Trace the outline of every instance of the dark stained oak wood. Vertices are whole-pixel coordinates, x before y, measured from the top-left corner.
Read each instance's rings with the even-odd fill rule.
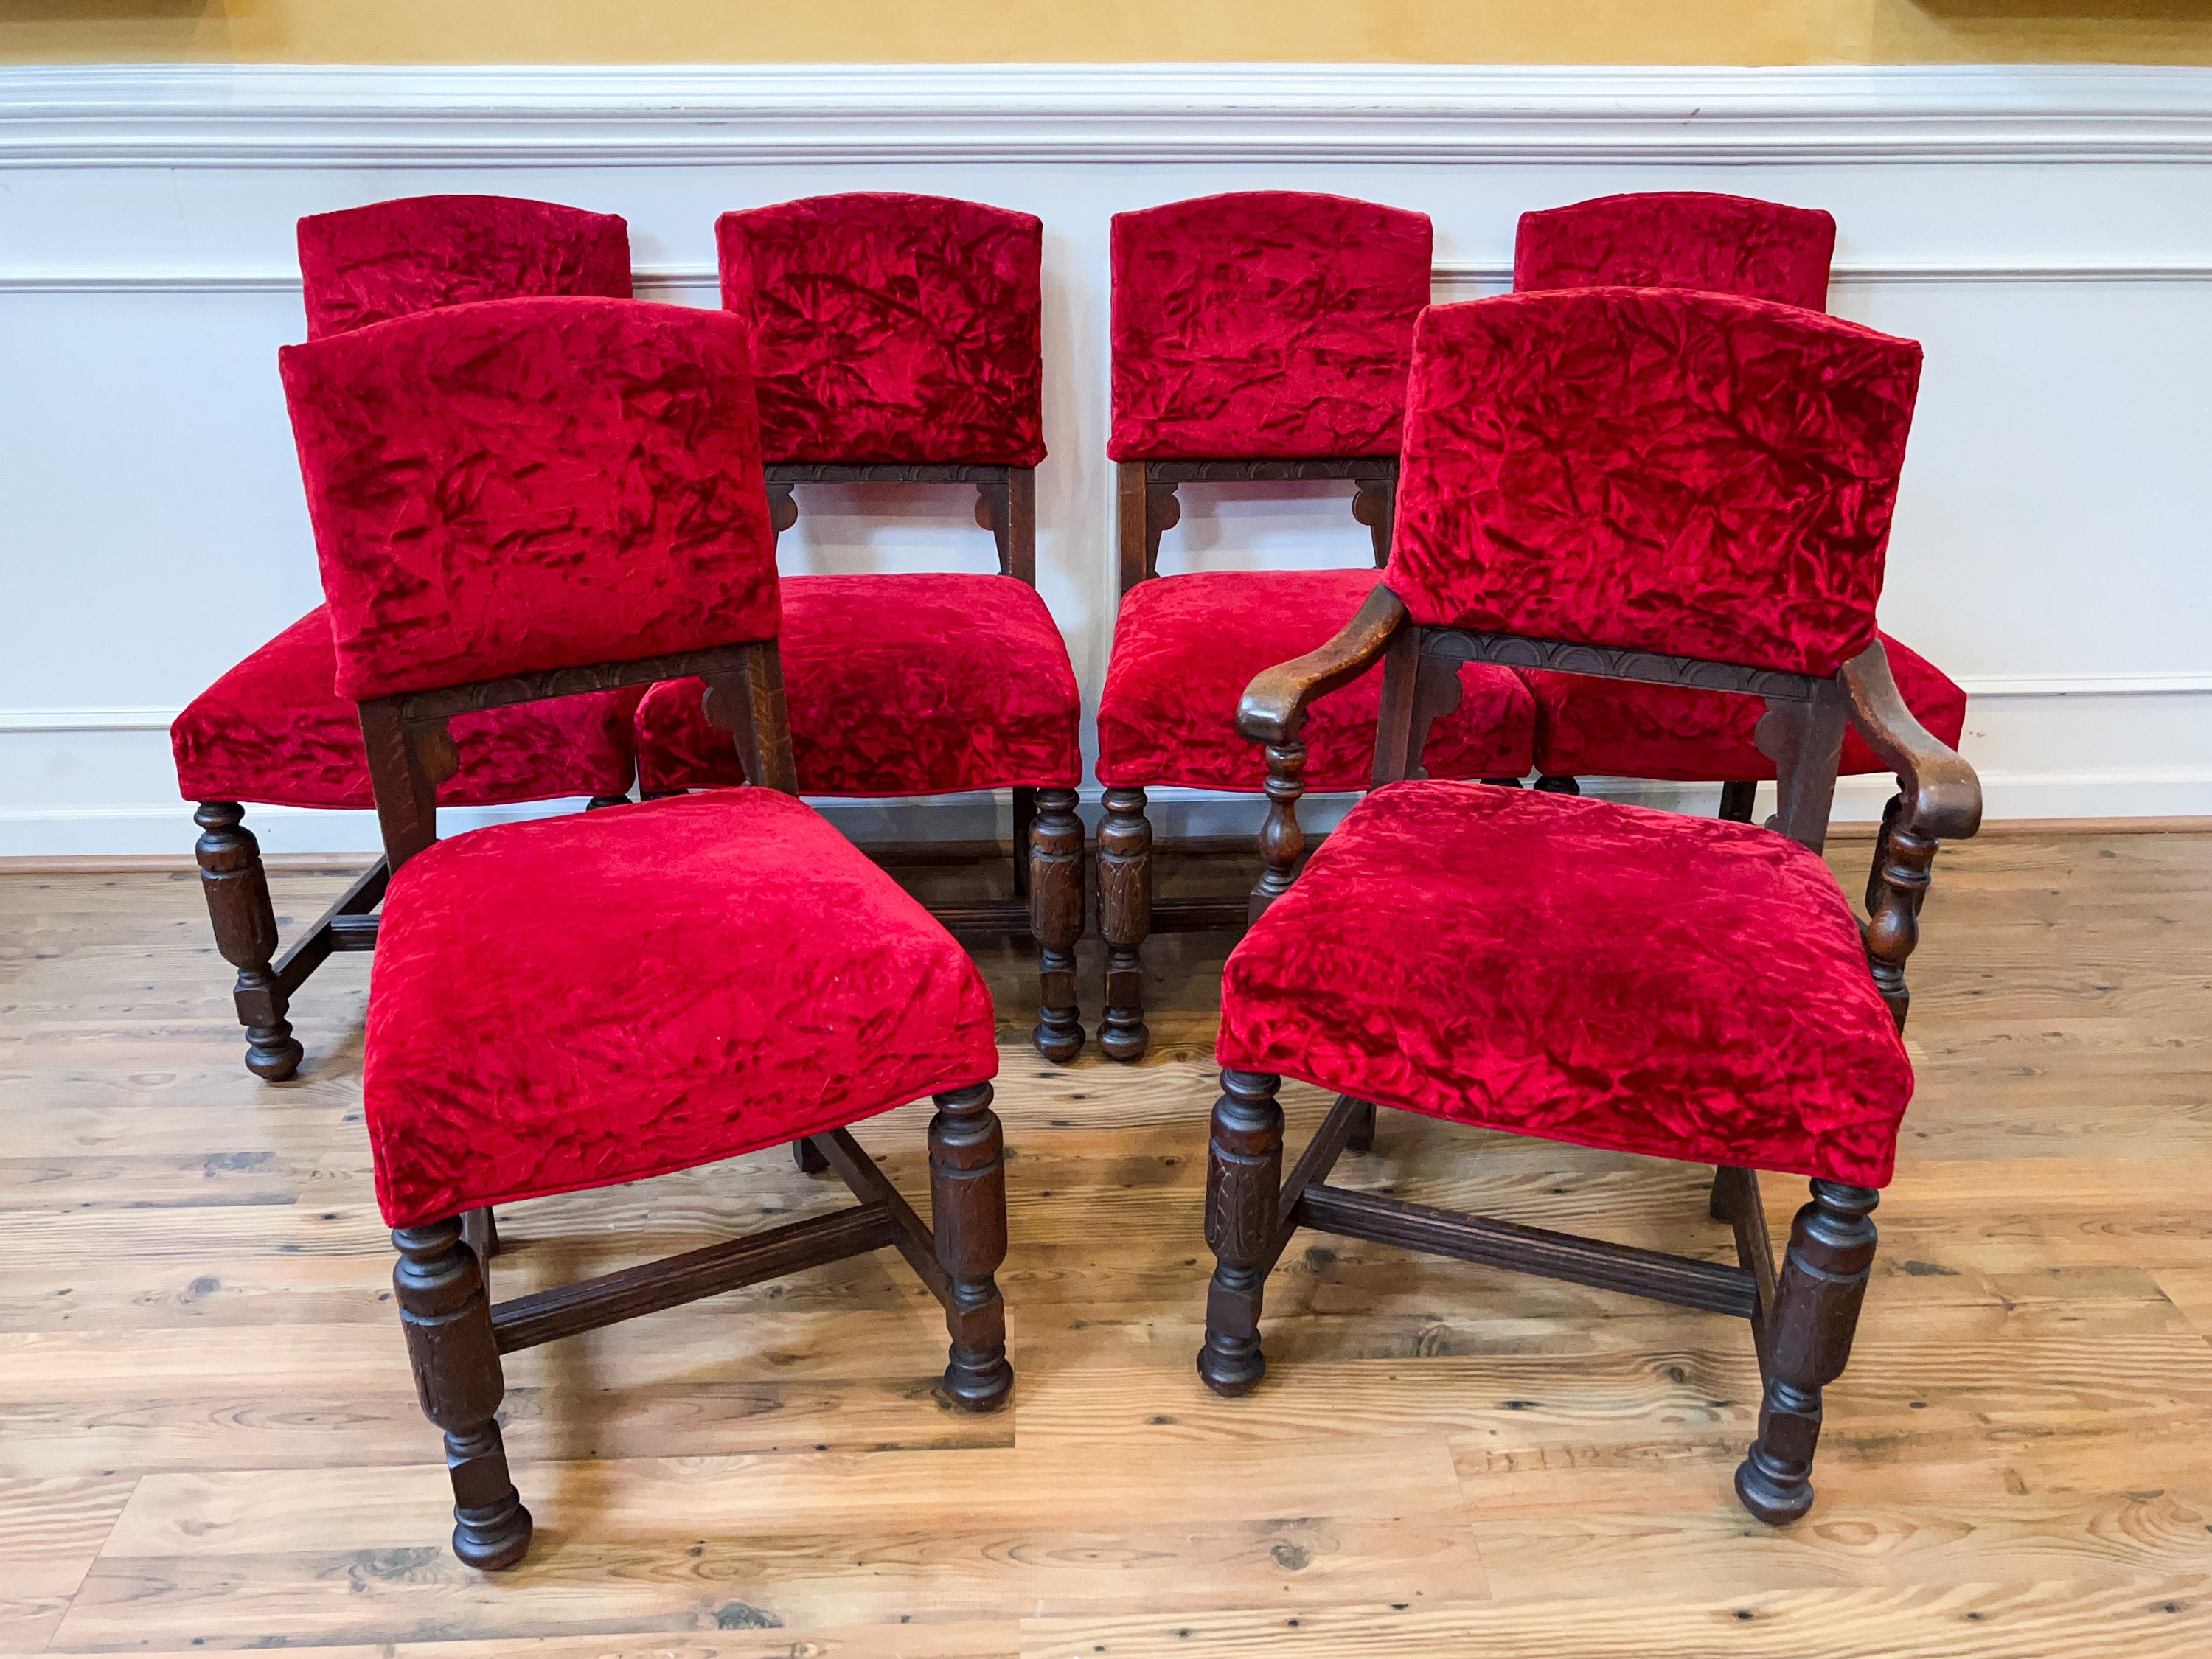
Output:
[[[202,830],[194,853],[218,951],[238,972],[233,998],[247,1039],[246,1068],[266,1081],[283,1080],[295,1075],[304,1053],[286,1016],[291,988],[271,962],[278,945],[277,926],[257,839],[243,824],[243,809],[238,802],[201,802],[193,819]]]
[[[380,904],[389,879],[389,866],[381,857],[357,878],[348,890],[276,960],[274,971],[278,984],[286,998],[295,994],[309,975],[333,952],[374,950],[377,933],[376,906]]]
[[[1284,1118],[1276,1097],[1280,1079],[1270,1075],[1224,1070],[1212,1119],[1205,1224],[1205,1239],[1218,1258],[1207,1297],[1206,1338],[1196,1363],[1203,1382],[1217,1394],[1232,1397],[1251,1391],[1267,1370],[1257,1328],[1267,1268],[1279,1253],[1279,1207]]]
[[[1871,1213],[1881,1198],[1875,1190],[1818,1180],[1811,1183],[1812,1199],[1796,1216],[1772,1308],[1766,1312],[1762,1356],[1765,1381],[1758,1437],[1735,1477],[1737,1495],[1753,1516],[1771,1524],[1784,1524],[1804,1515],[1813,1502],[1810,1471],[1821,1425],[1823,1388],[1843,1373],[1848,1360],[1877,1242]]]
[[[512,1352],[892,1244],[896,1228],[889,1210],[879,1205],[862,1205],[497,1304],[490,1313],[500,1352]]]
[[[453,1553],[467,1565],[485,1571],[506,1570],[522,1560],[533,1528],[509,1474],[496,1413],[505,1393],[497,1340],[479,1264],[455,1219],[394,1231],[392,1240],[400,1255],[392,1281],[422,1411],[444,1432],[447,1462],[454,1498]]]
[[[1741,780],[1724,782],[1717,816],[1723,820],[1749,823],[1752,820],[1755,807],[1757,784],[1754,781]]]
[[[1084,927],[1085,838],[1074,789],[1037,790],[1036,815],[1030,826],[1030,930],[1037,942],[1039,955],[1039,1013],[1032,1040],[1041,1055],[1060,1063],[1074,1059],[1085,1042],[1076,981],[1075,950]]]
[[[1466,1261],[1632,1293],[1687,1307],[1749,1318],[1756,1305],[1756,1291],[1750,1274],[1738,1268],[1505,1222],[1470,1216],[1325,1185],[1308,1188],[1297,1212],[1300,1225]]]
[[[948,1397],[963,1411],[995,1410],[1010,1398],[1014,1376],[1006,1357],[1005,1309],[994,1274],[1007,1253],[1007,1226],[1001,1125],[991,1109],[994,1090],[987,1084],[934,1097],[937,1109],[927,1131],[935,1255],[949,1282],[945,1304],[951,1344],[943,1386]]]
[[[1100,1035],[1101,1049],[1111,1059],[1127,1063],[1140,1060],[1149,1048],[1150,1033],[1145,1023],[1141,955],[1143,944],[1158,921],[1153,892],[1152,833],[1146,814],[1147,799],[1144,790],[1111,786],[1104,791],[1097,848],[1098,921],[1106,954],[1104,1010]]]

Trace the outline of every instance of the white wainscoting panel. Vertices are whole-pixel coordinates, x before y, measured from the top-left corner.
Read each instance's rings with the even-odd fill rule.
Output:
[[[1047,463],[1040,477],[1040,580],[1091,696],[1103,677],[1115,611],[1111,472],[1106,461],[1107,224],[1115,211],[1224,189],[1329,189],[1424,210],[1437,224],[1439,301],[1502,290],[1519,212],[1618,190],[1705,187],[1828,208],[1840,222],[1834,309],[1926,343],[1927,368],[1891,557],[1885,624],[1961,678],[1973,696],[1966,740],[1996,818],[2212,814],[2212,70],[1972,67],[1765,70],[1011,65],[632,69],[51,68],[0,70],[0,854],[185,851],[193,836],[167,753],[167,720],[210,679],[316,602],[318,588],[274,355],[304,332],[291,238],[299,215],[404,194],[465,190],[540,197],[624,215],[646,297],[714,304],[712,224],[720,210],[841,189],[898,188],[965,196],[1037,212],[1046,222]],[[1164,569],[1363,563],[1367,538],[1333,485],[1188,487]],[[803,492],[800,528],[784,542],[790,570],[992,568],[960,490],[927,498],[859,488]],[[984,834],[1004,806],[976,798],[839,808],[861,836]],[[351,851],[374,844],[368,816],[251,811],[270,851]],[[1257,821],[1249,800],[1165,790],[1155,820],[1166,833],[1241,832]],[[1595,787],[1635,799],[1693,802],[1711,793],[1606,781]],[[1838,814],[1869,816],[1887,785],[1845,781]]]

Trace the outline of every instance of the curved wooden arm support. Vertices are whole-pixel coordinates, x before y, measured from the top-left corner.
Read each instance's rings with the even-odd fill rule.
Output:
[[[1849,700],[1849,720],[1874,752],[1898,775],[1906,805],[1905,822],[1917,833],[1940,840],[1969,839],[1978,831],[1982,816],[1982,791],[1972,766],[1927,731],[1908,708],[1898,690],[1881,645],[1878,641],[1844,666],[1840,677]]]
[[[1897,689],[1879,641],[1844,666],[1840,677],[1849,699],[1850,721],[1877,755],[1897,772],[1901,793],[1888,803],[1876,842],[1867,893],[1866,945],[1874,981],[1901,1030],[1910,1010],[1905,965],[1918,943],[1918,914],[1929,884],[1932,862],[1942,840],[1970,838],[1979,828],[1983,800],[1978,779],[1967,762],[1928,732],[1908,709]]]
[[[1298,658],[1263,671],[1248,686],[1240,702],[1236,727],[1242,737],[1256,744],[1276,744],[1296,741],[1307,707],[1313,700],[1355,680],[1381,661],[1393,635],[1408,617],[1403,601],[1387,588],[1378,586],[1344,628],[1325,645]]]
[[[1306,844],[1296,815],[1297,802],[1304,792],[1304,772],[1308,751],[1298,736],[1310,703],[1366,673],[1378,665],[1408,615],[1401,599],[1380,586],[1335,637],[1317,650],[1262,672],[1248,687],[1238,706],[1237,730],[1248,740],[1265,744],[1268,774],[1265,788],[1270,806],[1258,843],[1266,868],[1250,898],[1250,917],[1255,921],[1295,880]]]

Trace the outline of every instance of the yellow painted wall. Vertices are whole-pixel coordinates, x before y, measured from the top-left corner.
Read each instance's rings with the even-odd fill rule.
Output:
[[[1946,61],[2212,63],[2212,4],[2206,0],[0,0],[0,62],[173,61],[423,64],[758,62],[1283,62],[1799,64]]]

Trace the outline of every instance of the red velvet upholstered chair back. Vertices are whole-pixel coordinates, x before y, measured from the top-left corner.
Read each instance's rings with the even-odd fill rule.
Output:
[[[1041,221],[1035,216],[958,199],[892,192],[861,192],[807,198],[722,216],[716,225],[724,306],[749,321],[765,457],[769,462],[987,464],[1032,467],[1042,460]]]
[[[338,691],[356,699],[774,638],[781,618],[743,325],[725,313],[613,299],[513,299],[429,311],[284,349],[280,357],[337,647]]]
[[[1430,309],[1422,319],[1415,345],[1395,544],[1385,579],[1419,623],[1639,650],[1827,678],[1873,641],[1888,532],[1920,370],[1919,346],[1850,323],[1773,303],[1690,290],[1587,289],[1500,297]]]
[[[1600,286],[1686,288],[1768,300],[1814,310],[1825,310],[1836,225],[1827,212],[1721,193],[1680,191],[1620,194],[1522,216],[1516,240],[1514,285],[1516,292]]]
[[[1113,425],[1108,453],[1115,459],[1349,458],[1391,454],[1397,447],[1414,319],[1430,301],[1433,231],[1426,215],[1337,196],[1259,191],[1207,197],[1115,216],[1111,229]]]
[[[521,296],[592,295],[627,299],[631,294],[630,251],[624,219],[535,200],[474,195],[444,195],[403,198],[305,217],[298,223],[298,246],[310,340],[429,309],[455,304]]]

